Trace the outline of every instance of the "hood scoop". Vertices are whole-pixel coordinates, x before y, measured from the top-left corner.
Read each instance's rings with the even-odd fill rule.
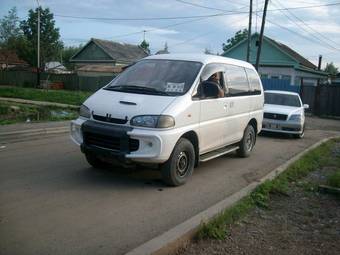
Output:
[[[119,101],[120,104],[131,105],[138,105],[134,102],[124,101]]]

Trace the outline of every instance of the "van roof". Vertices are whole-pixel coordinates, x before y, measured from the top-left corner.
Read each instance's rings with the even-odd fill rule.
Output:
[[[250,64],[244,61],[234,59],[226,57],[214,55],[204,54],[158,54],[160,55],[155,55],[149,56],[143,59],[157,59],[176,60],[193,61],[200,62],[204,64],[213,63],[223,63],[227,64],[236,65],[253,69],[255,68]]]
[[[266,90],[263,92],[267,93],[271,93],[282,94],[295,95],[299,96],[299,94],[294,92],[287,91],[275,90]]]

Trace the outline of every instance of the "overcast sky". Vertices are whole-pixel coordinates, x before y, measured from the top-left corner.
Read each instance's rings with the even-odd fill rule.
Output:
[[[145,33],[145,38],[150,44],[152,53],[163,48],[166,41],[170,52],[174,53],[185,52],[203,52],[205,47],[214,53],[222,53],[222,44],[237,31],[247,27],[248,21],[249,0],[233,1],[229,0],[96,0],[69,1],[65,0],[40,0],[40,4],[45,8],[49,7],[55,15],[56,26],[60,28],[61,38],[66,45],[76,45],[87,42],[91,37],[135,44],[140,43],[143,39],[143,30],[152,30]],[[313,8],[299,9],[287,11],[268,11],[265,35],[286,44],[316,64],[319,53],[323,55],[324,63],[333,61],[340,68],[340,5]],[[334,3],[340,3],[340,0],[271,0],[268,9],[280,9],[319,5]],[[26,19],[28,10],[37,6],[37,2],[33,0],[1,0],[0,16],[3,17],[11,7],[17,6],[19,18]],[[206,18],[177,19],[165,20],[114,20],[78,19],[63,16],[71,16],[97,18],[142,18],[192,16],[223,14],[229,14]],[[259,31],[261,20],[254,15],[253,20],[253,31]],[[262,10],[264,0],[253,0],[255,10]],[[187,4],[192,3],[210,8],[204,8]],[[232,10],[240,13],[225,13]]]

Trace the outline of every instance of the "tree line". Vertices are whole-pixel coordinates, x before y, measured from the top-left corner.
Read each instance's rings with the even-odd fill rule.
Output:
[[[65,47],[63,43],[60,39],[60,33],[59,28],[56,27],[54,17],[49,8],[45,8],[39,7],[34,10],[32,9],[29,10],[27,19],[20,20],[18,16],[16,7],[12,7],[8,12],[0,21],[0,48],[6,50],[15,52],[19,58],[25,61],[32,66],[37,67],[37,34],[38,30],[37,26],[38,18],[38,9],[40,13],[40,68],[43,68],[47,62],[56,60],[61,62],[71,70],[73,65],[69,62],[69,58],[77,52],[83,45]]]

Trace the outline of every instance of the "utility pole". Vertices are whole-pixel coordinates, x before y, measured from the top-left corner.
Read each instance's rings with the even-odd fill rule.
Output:
[[[252,19],[252,10],[253,0],[250,0],[249,12],[249,16],[248,33],[248,39],[247,50],[246,61],[249,62],[250,62],[250,55],[251,39],[251,35]]]
[[[261,51],[263,39],[264,30],[265,26],[265,22],[267,10],[267,8],[269,0],[265,0],[265,3],[263,13],[261,27],[259,39],[259,42],[257,51],[257,55],[255,68],[258,72],[259,69],[259,66]]]
[[[37,0],[38,7],[38,11],[37,28],[37,86],[39,89],[40,85],[40,5],[39,0]]]

